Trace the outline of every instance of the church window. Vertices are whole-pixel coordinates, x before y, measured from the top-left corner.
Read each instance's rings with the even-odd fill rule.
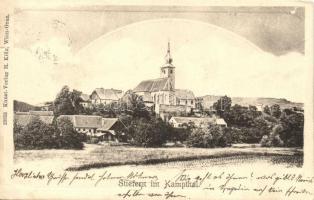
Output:
[[[187,99],[185,103],[187,106],[188,102]]]
[[[164,75],[166,73],[164,69],[163,71]]]
[[[193,104],[193,100],[191,100],[191,104]]]
[[[170,74],[174,73],[173,72],[173,70],[170,70]]]

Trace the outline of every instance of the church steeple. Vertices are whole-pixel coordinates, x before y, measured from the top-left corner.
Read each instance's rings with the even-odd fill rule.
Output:
[[[168,40],[168,45],[167,52],[165,58],[166,63],[161,67],[160,76],[162,78],[168,78],[170,82],[170,86],[171,90],[174,90],[175,88],[175,68],[172,63],[173,61],[172,57],[171,56],[170,47],[170,43]]]
[[[172,58],[170,52],[170,41],[168,41],[168,47],[166,57],[165,55],[166,64],[172,64]]]

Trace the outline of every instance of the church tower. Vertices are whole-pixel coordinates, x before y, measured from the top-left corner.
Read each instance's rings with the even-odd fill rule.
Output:
[[[165,57],[165,63],[161,68],[161,73],[160,77],[163,78],[168,78],[170,79],[171,89],[174,90],[175,88],[175,68],[172,64],[172,60],[173,62],[170,52],[170,43],[168,40],[168,46],[167,53]]]

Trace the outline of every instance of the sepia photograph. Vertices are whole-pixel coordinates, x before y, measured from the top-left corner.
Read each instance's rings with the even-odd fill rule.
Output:
[[[129,199],[203,199],[201,194],[221,199],[240,199],[247,195],[252,195],[250,199],[313,199],[313,162],[305,175],[305,163],[308,155],[312,162],[313,152],[306,152],[313,144],[313,116],[307,117],[312,111],[312,72],[313,62],[310,58],[312,36],[306,27],[310,20],[306,4],[273,6],[239,5],[204,6],[194,5],[116,5],[80,4],[51,6],[29,2],[16,5],[11,14],[4,17],[4,40],[3,47],[5,68],[3,87],[3,123],[12,125],[8,144],[12,144],[12,170],[7,173],[14,184],[22,186],[60,187],[64,184],[78,188],[100,187],[110,189],[88,198]],[[53,197],[74,198],[69,194],[55,192]],[[46,198],[36,193],[22,198]]]

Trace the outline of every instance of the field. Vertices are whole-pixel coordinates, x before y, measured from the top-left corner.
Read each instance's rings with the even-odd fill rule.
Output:
[[[144,148],[125,146],[113,146],[85,144],[85,148],[82,150],[23,150],[15,151],[14,158],[15,167],[31,168],[34,166],[41,169],[54,169],[75,171],[80,170],[90,170],[100,168],[123,166],[127,165],[132,166],[167,168],[198,168],[218,166],[222,167],[241,166],[255,164],[261,164],[267,166],[294,167],[301,167],[303,163],[303,153],[302,149],[290,148],[272,148],[250,147],[236,147],[208,149],[196,148]]]

